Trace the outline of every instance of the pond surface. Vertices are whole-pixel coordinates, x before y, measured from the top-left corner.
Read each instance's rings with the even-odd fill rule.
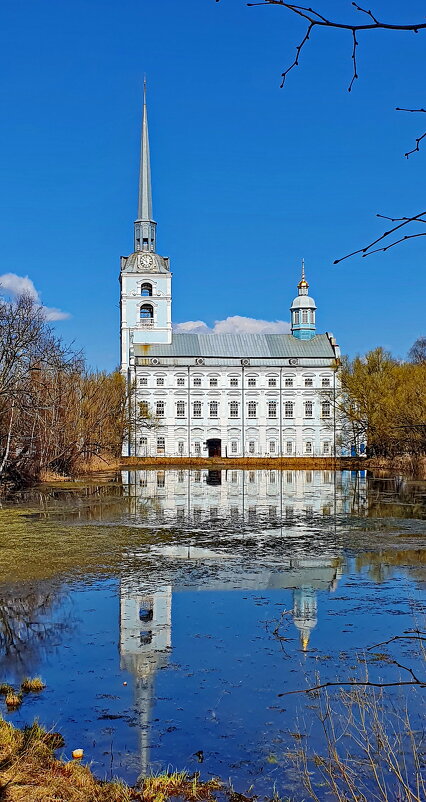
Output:
[[[3,714],[20,726],[36,717],[46,726],[61,731],[66,741],[64,755],[81,746],[99,777],[119,776],[132,783],[145,773],[178,767],[231,780],[237,791],[288,795],[297,783],[286,758],[300,738],[320,739],[318,718],[310,695],[285,693],[305,689],[322,682],[366,677],[377,682],[411,678],[403,665],[424,676],[424,664],[411,640],[380,644],[415,627],[424,628],[426,573],[426,484],[398,477],[376,478],[361,472],[301,471],[174,471],[129,471],[93,482],[47,487],[6,500],[0,512],[0,680],[19,684],[25,675],[41,675],[48,686],[39,696],[26,696],[20,711]],[[408,702],[413,726],[420,713],[421,691],[415,688],[392,688],[392,704]]]

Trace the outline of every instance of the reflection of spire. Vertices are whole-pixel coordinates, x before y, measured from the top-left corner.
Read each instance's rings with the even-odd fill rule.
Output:
[[[166,664],[171,643],[171,608],[172,592],[171,585],[154,592],[144,592],[123,580],[121,584],[120,599],[120,644],[121,668],[131,672],[135,678],[135,705],[138,713],[140,733],[140,754],[141,776],[146,776],[149,772],[150,720],[155,696],[155,677],[157,670]]]
[[[311,632],[317,623],[317,602],[316,593],[311,586],[302,586],[294,591],[293,598],[293,618],[295,626],[300,630],[300,637],[301,647],[303,651],[307,651]]]

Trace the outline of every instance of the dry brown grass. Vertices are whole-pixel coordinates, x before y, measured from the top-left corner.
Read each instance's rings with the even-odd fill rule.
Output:
[[[215,779],[202,784],[196,776],[192,777],[183,771],[146,778],[140,789],[133,789],[118,781],[103,782],[95,778],[88,766],[82,765],[80,761],[65,762],[54,757],[53,750],[62,744],[58,733],[48,733],[36,723],[22,730],[17,729],[0,718],[0,798],[7,802],[164,802],[173,797],[179,797],[187,802],[196,802],[200,800],[211,802],[215,799],[214,792],[220,789],[220,783]]]
[[[22,681],[21,686],[21,691],[25,693],[38,693],[45,689],[45,685],[40,677],[30,678],[27,677]]]
[[[146,458],[134,457],[122,457],[119,464],[120,469],[136,468],[143,469],[175,468],[186,469],[197,469],[201,468],[216,469],[262,469],[323,470],[346,469],[350,470],[361,469],[366,469],[367,465],[365,459],[337,458],[307,458],[303,457],[285,458],[250,457],[240,458],[212,458],[204,457],[196,458],[174,457],[167,458],[161,457]]]

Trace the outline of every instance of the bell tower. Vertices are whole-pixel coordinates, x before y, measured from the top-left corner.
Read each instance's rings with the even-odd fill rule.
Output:
[[[134,252],[127,257],[121,257],[120,285],[121,289],[120,309],[121,315],[121,368],[124,373],[132,362],[136,345],[170,344],[172,339],[171,302],[171,277],[169,259],[156,253],[156,223],[153,218],[150,154],[148,125],[146,81],[144,83],[138,202],[138,212],[134,227]]]

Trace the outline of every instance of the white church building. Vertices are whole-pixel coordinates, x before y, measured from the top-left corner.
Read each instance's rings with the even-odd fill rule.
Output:
[[[172,278],[169,259],[158,254],[156,244],[156,224],[153,218],[147,110],[145,90],[143,113],[139,186],[138,217],[134,224],[134,252],[121,259],[120,286],[121,370],[131,391],[131,433],[123,448],[124,456],[159,457],[203,457],[207,456],[240,457],[330,457],[337,453],[333,397],[336,392],[340,351],[332,333],[316,334],[316,305],[309,293],[304,267],[291,308],[291,334],[212,334],[174,333],[172,326]]]

